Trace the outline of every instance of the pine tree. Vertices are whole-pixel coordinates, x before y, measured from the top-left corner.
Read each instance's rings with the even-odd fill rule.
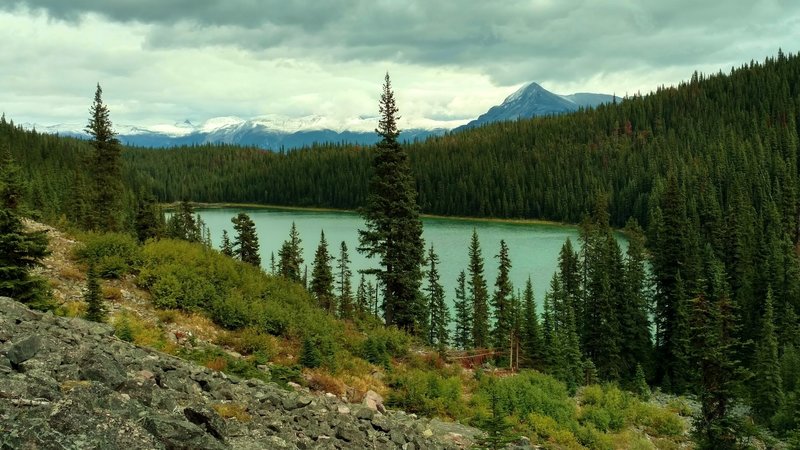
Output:
[[[649,368],[652,351],[650,330],[649,311],[650,301],[648,294],[644,236],[642,231],[635,219],[630,219],[625,228],[628,239],[628,246],[623,270],[624,284],[623,300],[618,306],[617,314],[620,324],[620,353],[622,360],[623,377],[628,380],[636,376],[636,367],[642,364]]]
[[[316,339],[313,339],[307,336],[303,339],[301,353],[299,359],[300,364],[304,367],[311,368],[316,368],[322,365],[323,356]]]
[[[362,316],[370,313],[370,304],[368,296],[365,278],[363,272],[361,275],[359,284],[356,291],[356,307],[358,315]]]
[[[645,375],[641,365],[637,363],[635,374],[632,383],[633,390],[636,395],[641,399],[645,401],[649,400],[651,392],[649,387],[647,383]]]
[[[469,273],[468,285],[470,294],[469,301],[473,305],[472,326],[472,345],[476,348],[486,348],[489,344],[489,322],[488,295],[485,278],[483,273],[484,267],[484,263],[481,252],[477,231],[474,228],[469,249],[469,265],[468,269]]]
[[[508,253],[508,248],[504,240],[501,240],[499,253],[495,257],[499,259],[498,273],[495,284],[495,291],[492,298],[492,303],[494,315],[494,326],[492,330],[492,341],[495,348],[502,350],[508,349],[510,345],[512,322],[511,298],[513,294],[513,288],[510,279],[511,262]]]
[[[419,327],[425,314],[420,288],[424,255],[424,245],[422,237],[422,223],[420,219],[414,180],[409,166],[407,154],[398,142],[399,132],[396,125],[397,110],[389,76],[387,72],[379,105],[380,117],[377,132],[382,139],[377,145],[377,152],[372,164],[373,173],[365,206],[362,211],[366,229],[359,230],[360,250],[370,258],[379,255],[381,268],[372,270],[378,277],[384,291],[384,311],[386,323],[419,335]]]
[[[330,263],[334,258],[328,253],[328,247],[324,232],[322,230],[319,244],[315,253],[312,271],[312,276],[310,286],[310,290],[317,300],[319,306],[331,314],[336,314],[337,310],[336,299],[333,292],[334,279]]]
[[[428,254],[428,260],[430,267],[428,271],[428,283],[426,288],[428,300],[428,308],[430,316],[429,342],[441,349],[447,346],[449,342],[449,330],[450,314],[445,300],[444,289],[441,283],[438,268],[439,258],[434,249],[433,245],[431,245]]]
[[[46,282],[41,278],[31,274],[31,269],[40,265],[43,258],[49,254],[46,231],[26,231],[21,217],[22,183],[18,168],[8,152],[0,162],[0,296],[6,296],[38,309],[49,309],[52,305]]]
[[[274,252],[271,252],[270,257],[270,273],[274,275],[276,274],[276,263],[275,256]]]
[[[167,221],[166,230],[167,237],[186,241],[199,243],[203,241],[203,225],[198,216],[195,215],[194,209],[188,201],[185,200],[180,202],[178,209]]]
[[[768,289],[762,320],[760,339],[756,347],[753,365],[754,373],[752,380],[752,406],[758,420],[767,423],[781,407],[784,399],[782,388],[781,369],[778,351],[778,346],[774,324],[772,290]]]
[[[165,232],[165,226],[164,216],[154,197],[146,192],[139,195],[137,210],[134,222],[135,231],[138,239],[143,243],[149,239],[156,239],[162,236]]]
[[[302,257],[302,250],[300,246],[302,241],[297,230],[294,221],[291,228],[289,239],[284,242],[278,254],[279,259],[278,270],[279,275],[283,277],[299,283],[302,282],[301,267],[304,261]]]
[[[701,411],[695,422],[695,435],[699,449],[737,449],[738,425],[731,415],[731,410],[743,376],[743,372],[736,358],[738,344],[735,306],[730,297],[730,289],[725,278],[724,268],[708,245],[705,250],[701,292],[692,302],[692,355],[698,371],[698,398],[701,404]]]
[[[230,257],[234,257],[234,251],[233,246],[228,235],[227,230],[223,230],[221,246],[220,249],[222,254]]]
[[[92,211],[90,219],[91,228],[104,231],[118,231],[121,227],[123,187],[121,173],[121,149],[112,127],[109,110],[102,100],[102,89],[98,83],[96,89],[94,101],[90,109],[90,115],[88,124],[84,130],[91,136],[91,144],[94,149],[90,167],[93,183],[93,192]]]
[[[466,274],[462,269],[457,279],[455,291],[455,327],[454,344],[457,348],[466,349],[472,347],[472,321],[473,309],[466,294]]]
[[[529,367],[541,369],[543,364],[542,355],[544,349],[544,345],[542,341],[541,331],[539,326],[533,288],[531,278],[528,277],[523,295],[522,304],[522,349],[526,364]]]
[[[236,234],[232,245],[234,255],[243,262],[250,264],[256,267],[260,267],[261,263],[261,259],[259,253],[259,244],[255,224],[251,218],[245,213],[241,212],[231,220]]]
[[[486,431],[486,435],[475,440],[475,449],[496,450],[506,448],[513,440],[510,434],[511,425],[506,421],[506,414],[503,410],[500,401],[499,389],[496,385],[494,378],[489,378],[487,391],[489,398],[491,416],[483,421],[481,428]]]
[[[352,273],[349,267],[350,261],[348,253],[348,249],[345,241],[341,241],[340,252],[337,264],[337,285],[339,292],[339,317],[343,319],[353,319],[355,314],[351,280]]]
[[[103,300],[97,274],[93,263],[90,263],[87,273],[86,293],[84,295],[84,299],[87,304],[85,319],[96,322],[104,322],[106,319],[106,309]]]

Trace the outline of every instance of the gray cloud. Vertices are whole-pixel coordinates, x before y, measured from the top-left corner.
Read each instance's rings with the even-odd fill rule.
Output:
[[[793,0],[727,0],[723,2],[696,0],[509,0],[505,2],[405,0],[335,0],[322,2],[273,0],[0,0],[0,36],[8,45],[0,47],[0,81],[6,88],[0,95],[0,106],[31,117],[42,112],[41,103],[56,102],[46,112],[56,119],[84,116],[95,82],[102,81],[116,114],[123,122],[185,117],[202,119],[217,115],[296,114],[335,114],[351,117],[374,113],[374,97],[383,71],[391,70],[407,117],[442,119],[475,117],[523,82],[536,80],[555,92],[594,91],[622,94],[645,91],[688,78],[693,70],[717,71],[775,54],[779,46],[788,52],[800,51],[800,3]]]
[[[734,0],[722,2],[689,0],[663,1],[518,0],[499,3],[480,0],[451,2],[422,0],[400,1],[340,0],[320,2],[298,1],[214,0],[109,0],[101,2],[90,0],[12,0],[3,7],[42,10],[55,19],[79,22],[84,15],[92,12],[122,23],[134,22],[153,25],[146,38],[146,48],[192,48],[212,46],[229,46],[271,57],[304,57],[324,61],[391,61],[429,66],[449,66],[473,69],[489,75],[499,84],[510,85],[533,79],[561,79],[628,68],[651,68],[733,62],[741,52],[736,43],[745,42],[757,52],[775,53],[782,39],[793,36],[800,3],[792,0]]]

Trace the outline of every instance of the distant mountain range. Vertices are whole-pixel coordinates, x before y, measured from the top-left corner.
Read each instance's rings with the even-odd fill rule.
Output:
[[[621,100],[620,98],[612,95],[591,93],[578,93],[567,95],[560,95],[550,92],[535,82],[531,82],[523,86],[504,100],[502,104],[493,107],[476,119],[456,129],[456,131],[471,128],[489,123],[541,116],[561,114],[573,112],[583,108],[595,107],[601,104]]]
[[[233,117],[216,117],[196,125],[188,120],[170,125],[157,125],[148,127],[115,125],[119,140],[127,145],[158,148],[213,143],[220,143],[258,147],[275,151],[282,149],[294,149],[318,143],[345,143],[368,145],[375,144],[379,139],[374,130],[377,124],[377,117],[361,117],[341,122],[336,122],[321,116],[309,116],[294,118],[276,115],[266,115],[248,119]],[[573,112],[583,107],[594,107],[603,103],[609,103],[620,98],[605,94],[579,93],[561,96],[546,90],[536,83],[530,83],[525,85],[496,106],[469,123],[457,122],[446,122],[424,119],[401,128],[400,140],[409,142],[443,134],[449,131],[457,131],[493,122]],[[62,124],[47,126],[23,123],[23,127],[43,132],[85,138],[84,124]]]
[[[163,148],[185,145],[200,145],[210,143],[219,143],[258,147],[275,151],[282,149],[292,149],[319,143],[349,143],[367,145],[375,144],[380,139],[373,130],[377,124],[377,118],[360,118],[351,120],[343,124],[334,123],[320,116],[311,116],[296,118],[271,115],[247,119],[242,119],[235,117],[216,117],[197,125],[187,120],[171,125],[158,125],[149,127],[113,125],[121,142],[127,145],[145,147]],[[41,132],[84,138],[88,137],[80,124],[62,124],[47,126],[32,124],[22,124],[23,128],[34,129]],[[423,140],[430,136],[443,134],[453,127],[434,126],[440,124],[432,123],[433,127],[405,129],[401,131],[400,139],[406,141]]]

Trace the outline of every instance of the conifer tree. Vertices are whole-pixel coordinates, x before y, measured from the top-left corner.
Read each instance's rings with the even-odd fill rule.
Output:
[[[499,392],[494,378],[489,378],[487,391],[489,398],[489,403],[491,416],[483,421],[482,428],[486,431],[486,435],[477,439],[475,443],[475,448],[489,450],[499,450],[504,448],[514,440],[510,434],[511,425],[506,421],[506,414],[501,405]]]
[[[233,246],[228,235],[227,230],[223,230],[221,246],[220,249],[222,254],[230,257],[234,257],[234,251]]]
[[[310,286],[310,290],[317,300],[319,306],[331,314],[336,314],[337,310],[336,299],[333,290],[334,279],[330,263],[334,259],[329,253],[326,238],[322,230],[319,244],[315,253],[312,271],[312,276]]]
[[[426,290],[428,299],[428,307],[430,318],[429,342],[441,349],[445,348],[449,343],[449,330],[450,314],[445,300],[444,289],[441,283],[438,268],[439,258],[431,244],[428,254],[429,270]]]
[[[424,246],[422,236],[422,223],[420,219],[414,180],[409,166],[407,154],[398,141],[399,133],[396,122],[398,110],[396,106],[389,76],[387,72],[379,105],[380,118],[377,132],[382,139],[377,145],[372,165],[373,172],[369,187],[369,194],[362,212],[367,229],[359,230],[360,250],[370,258],[379,256],[381,268],[373,270],[381,284],[384,294],[384,311],[386,323],[420,336],[419,326],[424,319],[425,312],[420,289],[424,256]]]
[[[476,348],[486,348],[489,344],[489,322],[488,293],[486,283],[484,276],[484,262],[481,253],[480,245],[476,229],[474,228],[469,249],[469,263],[468,270],[469,274],[468,283],[470,297],[469,300],[473,307],[472,324],[472,345]]]
[[[501,240],[499,253],[495,257],[499,259],[498,273],[495,284],[495,291],[492,298],[492,303],[494,315],[494,326],[492,330],[492,338],[493,344],[496,349],[504,350],[509,348],[510,344],[512,327],[512,310],[511,305],[513,292],[513,288],[510,279],[511,262],[508,252],[508,248],[504,240]]]
[[[271,252],[270,257],[270,273],[274,275],[276,274],[276,266],[275,253],[273,252]]]
[[[466,349],[472,347],[472,321],[473,309],[466,294],[466,274],[462,269],[457,279],[455,291],[455,299],[454,303],[455,309],[455,327],[454,344],[457,348]]]
[[[91,137],[91,144],[94,149],[90,167],[93,183],[93,194],[92,211],[90,220],[91,228],[104,231],[117,231],[121,228],[122,204],[123,189],[121,173],[121,148],[112,127],[109,110],[102,100],[102,89],[98,82],[90,114],[89,121],[85,130]]]
[[[628,246],[624,263],[624,282],[623,301],[619,303],[617,314],[620,325],[620,355],[622,359],[622,374],[625,379],[630,379],[636,375],[637,366],[643,365],[649,367],[652,350],[649,319],[648,314],[650,303],[648,295],[644,236],[642,231],[635,219],[630,219],[625,228],[628,239]]]
[[[186,241],[199,243],[203,241],[203,224],[199,217],[195,215],[194,208],[186,199],[179,203],[178,210],[167,220],[166,233],[167,237]]]
[[[259,244],[255,224],[251,218],[245,212],[241,212],[231,220],[236,234],[232,245],[234,255],[243,262],[250,264],[256,267],[260,267],[261,263],[261,259],[259,253]]]
[[[302,282],[301,267],[304,261],[302,255],[302,250],[300,246],[302,241],[293,221],[288,240],[284,242],[278,254],[279,259],[278,272],[280,276],[294,281],[300,283]]]
[[[349,266],[350,262],[346,242],[342,241],[340,247],[340,252],[337,264],[337,285],[339,292],[339,316],[343,319],[353,319],[355,314],[351,280],[352,273]]]
[[[44,231],[26,231],[21,217],[22,183],[18,168],[8,152],[0,162],[0,296],[6,296],[38,309],[48,309],[52,306],[46,282],[41,278],[31,274],[31,269],[40,265],[43,258],[49,254],[47,237]]]
[[[358,315],[362,316],[370,313],[370,302],[368,296],[365,277],[362,272],[360,279],[359,284],[356,291],[356,307]]]
[[[106,309],[103,300],[97,274],[95,268],[94,263],[90,263],[87,273],[86,293],[84,295],[84,299],[87,304],[85,319],[96,322],[104,322],[106,318]]]
[[[316,368],[322,365],[322,361],[323,357],[317,341],[308,336],[303,339],[301,353],[299,359],[301,365],[308,368]]]
[[[730,297],[730,289],[725,278],[724,268],[708,245],[705,250],[701,292],[692,302],[692,359],[698,370],[698,395],[701,405],[701,411],[695,422],[695,436],[700,449],[729,449],[737,448],[738,434],[738,426],[735,419],[731,416],[731,410],[743,376],[742,370],[736,358],[738,342],[735,306]]]
[[[531,278],[528,277],[523,295],[522,304],[522,348],[524,357],[526,361],[526,366],[534,368],[541,369],[543,364],[542,357],[544,349],[544,345],[542,341],[542,334],[539,325]]]
[[[641,365],[637,363],[636,369],[632,383],[634,393],[641,399],[645,401],[649,400],[651,392]]]
[[[152,194],[147,193],[143,193],[139,195],[137,210],[134,221],[135,230],[139,241],[143,243],[149,239],[155,239],[161,237],[165,232],[165,226],[164,215]]]
[[[781,370],[774,324],[772,291],[770,287],[767,293],[761,327],[761,335],[756,347],[753,365],[754,373],[752,380],[752,406],[757,418],[765,422],[769,421],[781,407],[784,397],[782,389]]]

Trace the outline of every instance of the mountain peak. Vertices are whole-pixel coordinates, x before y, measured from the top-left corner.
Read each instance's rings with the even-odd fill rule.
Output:
[[[595,107],[603,103],[611,103],[615,97],[610,95],[602,94],[582,93],[566,95],[559,95],[549,91],[536,82],[528,82],[506,98],[501,104],[494,107],[468,124],[458,128],[456,130],[478,126],[488,123],[541,116],[562,114],[576,111],[582,107]]]

